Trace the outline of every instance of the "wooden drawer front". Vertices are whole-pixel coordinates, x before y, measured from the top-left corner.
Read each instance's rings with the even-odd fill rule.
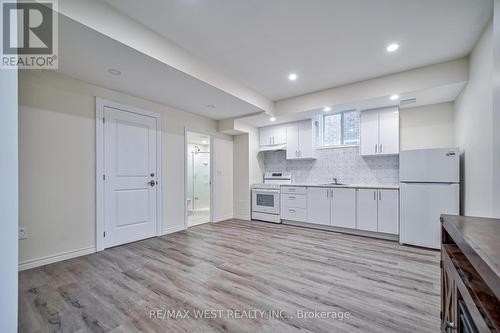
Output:
[[[306,194],[306,187],[285,186],[284,186],[282,186],[281,189],[281,193],[294,194]]]
[[[281,218],[287,220],[302,222],[307,222],[307,213],[306,209],[299,208],[295,208],[283,207],[281,211]]]
[[[306,195],[298,194],[281,194],[281,203],[282,207],[297,208],[307,209],[307,204]]]

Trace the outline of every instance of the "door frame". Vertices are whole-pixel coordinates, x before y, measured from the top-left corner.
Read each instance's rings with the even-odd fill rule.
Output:
[[[198,134],[205,135],[209,137],[210,149],[210,206],[209,223],[213,223],[214,205],[214,163],[213,165],[214,157],[214,139],[213,135],[205,131],[202,131],[185,127],[184,130],[184,228],[187,229],[188,227],[188,214],[187,199],[188,177],[188,167],[187,163],[188,155],[187,151],[188,147],[188,132]]]
[[[96,197],[96,252],[104,250],[104,232],[105,220],[104,209],[105,205],[104,201],[105,197],[104,188],[104,114],[104,108],[107,107],[120,111],[132,113],[156,118],[157,130],[156,141],[156,160],[157,180],[158,184],[157,188],[156,223],[156,236],[160,236],[163,223],[163,208],[162,204],[163,192],[162,163],[162,143],[163,139],[162,122],[162,114],[119,103],[98,97],[96,97],[96,120],[95,124],[96,134],[96,171],[95,175]]]

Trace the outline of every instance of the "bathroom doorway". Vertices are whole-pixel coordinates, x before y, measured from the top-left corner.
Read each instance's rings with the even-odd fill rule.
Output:
[[[192,132],[186,132],[187,153],[186,158],[187,186],[187,196],[186,200],[187,212],[187,227],[189,227],[205,223],[210,222],[211,218],[210,210],[211,204],[211,159],[210,136]]]

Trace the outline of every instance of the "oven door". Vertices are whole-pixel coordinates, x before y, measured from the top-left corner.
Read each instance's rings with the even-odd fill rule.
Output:
[[[280,191],[272,189],[252,189],[252,211],[257,212],[279,215],[280,211],[279,210],[279,201]]]

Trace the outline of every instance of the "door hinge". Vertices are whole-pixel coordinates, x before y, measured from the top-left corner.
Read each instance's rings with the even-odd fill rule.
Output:
[[[103,174],[103,180],[107,179],[106,178],[105,174]]]
[[[103,237],[106,237],[106,232],[103,232]]]
[[[440,260],[440,268],[443,268],[443,262],[444,261]]]

